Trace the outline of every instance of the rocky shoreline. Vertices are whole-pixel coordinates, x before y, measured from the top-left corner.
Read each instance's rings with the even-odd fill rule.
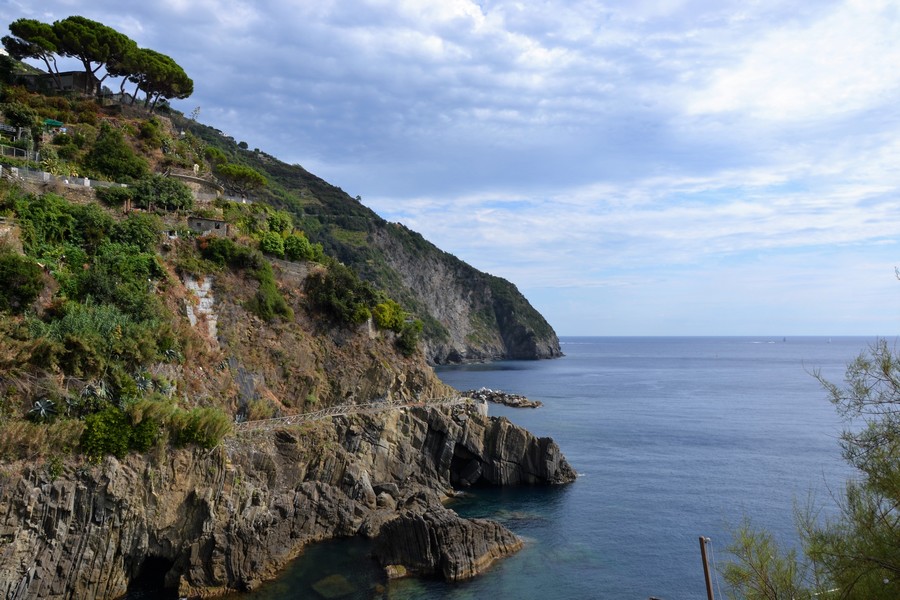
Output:
[[[503,392],[482,387],[477,390],[470,390],[462,392],[460,394],[471,399],[494,403],[516,408],[537,408],[543,406],[542,402],[531,400],[524,396]]]
[[[43,465],[21,465],[18,474],[7,469],[0,478],[0,597],[15,599],[117,598],[126,594],[132,581],[154,577],[185,598],[206,598],[255,588],[264,580],[272,578],[309,543],[331,538],[361,535],[374,540],[374,554],[388,577],[406,574],[437,576],[453,581],[477,575],[496,560],[520,549],[522,541],[498,522],[462,518],[442,504],[458,489],[475,485],[558,484],[574,481],[575,473],[551,438],[538,438],[504,418],[487,417],[480,402],[450,407],[407,408],[378,414],[335,417],[318,422],[232,437],[214,451],[161,449],[157,454],[106,459],[98,466],[67,464],[56,477]]]

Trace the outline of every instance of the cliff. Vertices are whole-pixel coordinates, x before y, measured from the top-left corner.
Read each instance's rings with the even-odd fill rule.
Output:
[[[0,256],[9,274],[0,299],[0,592],[7,599],[117,598],[140,580],[156,580],[188,597],[205,597],[250,588],[275,574],[310,541],[342,536],[372,537],[379,560],[391,576],[408,572],[458,579],[472,576],[522,545],[515,535],[493,522],[462,519],[442,505],[456,486],[564,483],[575,477],[553,440],[537,438],[502,419],[487,419],[483,404],[446,402],[456,394],[438,379],[428,362],[557,356],[560,350],[553,330],[509,282],[478,272],[401,226],[386,222],[341,191],[295,166],[288,166],[262,153],[244,151],[217,134],[206,141],[154,119],[59,98],[79,115],[71,130],[84,144],[69,154],[80,161],[104,143],[152,171],[201,163],[210,170],[227,151],[229,164],[256,165],[271,183],[252,203],[203,200],[173,180],[156,174],[128,187],[90,188],[44,178],[28,183],[12,176],[0,180],[0,210],[9,221]],[[198,214],[226,235],[199,235],[188,218]],[[278,260],[277,246],[294,242],[293,260]],[[210,133],[210,129],[183,121],[178,127]]]
[[[495,559],[519,549],[522,541],[495,522],[462,519],[441,505],[453,486],[518,483],[560,483],[573,480],[574,473],[551,440],[538,438],[502,419],[485,417],[483,406],[424,407],[394,410],[374,415],[343,416],[272,431],[256,430],[234,436],[213,451],[177,450],[119,460],[109,457],[100,465],[86,468],[68,464],[57,478],[42,469],[25,465],[19,475],[0,478],[0,596],[11,599],[115,598],[127,592],[130,582],[153,574],[184,596],[208,597],[234,590],[248,590],[274,575],[308,543],[333,537],[361,535],[377,539],[375,552],[383,564],[454,580],[478,574]]]
[[[427,242],[422,236],[398,224],[388,224],[370,234],[372,243],[383,255],[385,261],[399,277],[401,295],[415,294],[413,302],[427,315],[439,324],[424,340],[426,357],[433,363],[453,363],[469,361],[507,359],[544,359],[562,356],[559,341],[553,329],[511,282],[482,272]]]
[[[385,290],[424,322],[425,355],[432,364],[501,359],[541,359],[561,356],[559,341],[552,327],[510,281],[480,271],[434,245],[402,225],[386,221],[355,198],[297,165],[289,165],[264,152],[240,150],[217,130],[174,115],[173,122],[214,147],[266,175],[270,185],[256,192],[258,199],[290,211],[298,224],[312,241],[322,244],[326,253],[339,259],[377,287]]]

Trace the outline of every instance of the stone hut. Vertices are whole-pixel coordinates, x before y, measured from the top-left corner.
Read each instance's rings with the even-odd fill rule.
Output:
[[[197,216],[192,216],[188,218],[188,226],[190,230],[200,236],[208,236],[227,237],[229,233],[229,224],[223,220],[219,219],[201,217]]]

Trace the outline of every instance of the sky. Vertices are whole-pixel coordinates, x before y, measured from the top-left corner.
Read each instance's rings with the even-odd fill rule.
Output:
[[[199,107],[199,120],[291,164],[299,164],[362,201],[387,220],[400,222],[477,268],[512,281],[561,335],[897,336],[900,332],[900,244],[900,2],[873,0],[628,0],[604,2],[592,0],[107,0],[0,0],[0,19],[34,18],[48,23],[75,14],[99,21],[176,60],[195,81],[193,97],[172,104],[186,114]]]

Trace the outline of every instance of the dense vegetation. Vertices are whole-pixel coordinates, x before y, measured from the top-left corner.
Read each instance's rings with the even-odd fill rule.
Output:
[[[312,316],[338,327],[355,326],[372,316],[375,327],[392,332],[399,352],[409,355],[415,351],[420,326],[396,303],[325,254],[321,244],[310,241],[292,213],[265,203],[219,200],[195,209],[194,194],[185,184],[158,171],[195,164],[201,175],[221,174],[234,190],[258,191],[267,179],[247,165],[240,165],[191,134],[176,135],[167,122],[146,112],[125,115],[82,97],[33,93],[13,84],[0,88],[0,110],[4,119],[32,129],[37,140],[43,119],[67,119],[68,131],[49,138],[41,148],[42,167],[61,175],[81,175],[131,184],[98,189],[96,202],[66,199],[66,188],[32,194],[13,184],[0,182],[0,214],[17,228],[19,245],[0,244],[0,393],[0,459],[11,460],[79,452],[91,460],[169,445],[215,446],[230,429],[236,414],[227,397],[203,406],[190,396],[189,383],[177,378],[187,360],[199,358],[166,296],[174,289],[173,272],[197,275],[227,271],[252,283],[242,306],[264,322],[291,322],[296,316],[279,287],[269,257],[297,262],[312,261],[322,264],[310,281],[329,281],[328,300],[310,295],[307,308]],[[232,229],[231,237],[200,237],[193,241],[185,221],[190,214],[224,220]],[[166,258],[161,255],[162,230],[175,230],[184,241]],[[337,309],[346,305],[354,307],[349,314]],[[6,164],[30,166],[10,158]],[[128,205],[142,211],[122,213]],[[363,289],[361,305],[355,295]]]

